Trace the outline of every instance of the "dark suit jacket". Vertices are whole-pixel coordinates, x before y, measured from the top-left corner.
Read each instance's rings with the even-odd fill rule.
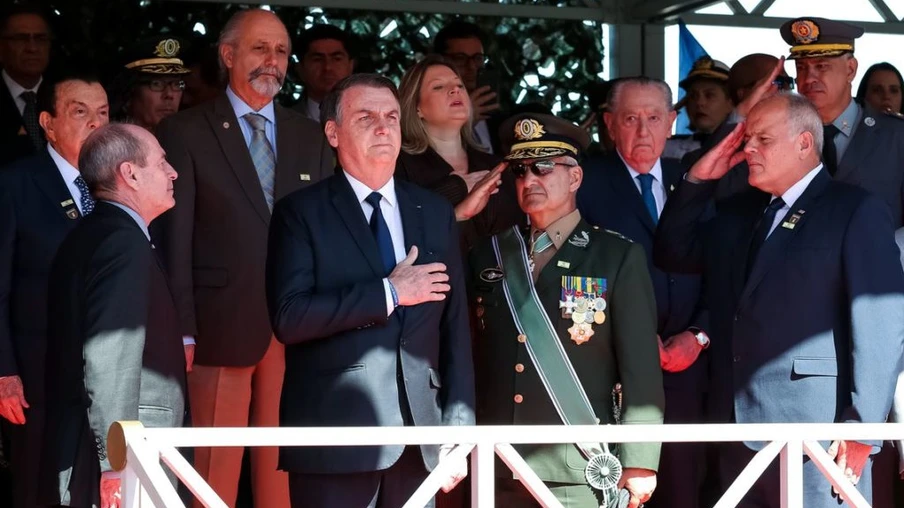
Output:
[[[36,150],[29,136],[25,131],[23,118],[5,81],[0,78],[0,167],[20,158],[35,154]],[[41,86],[47,86],[46,78]],[[41,133],[43,138],[43,130]]]
[[[596,415],[603,425],[614,424],[612,390],[616,383],[622,383],[624,396],[622,420],[624,424],[662,424],[663,388],[655,336],[655,303],[643,249],[618,235],[591,226],[582,220],[568,237],[584,235],[588,242],[583,248],[566,241],[540,272],[536,284],[537,293],[583,386]],[[472,251],[470,258],[472,301],[483,313],[475,346],[479,366],[478,417],[480,425],[558,425],[562,422],[523,343],[517,342],[518,331],[507,303],[501,281],[488,282],[479,275],[486,269],[499,267],[491,240],[486,239]],[[563,276],[604,278],[607,284],[606,320],[600,325],[593,325],[594,334],[586,343],[578,345],[570,339],[571,319],[562,319],[560,307]],[[543,445],[515,446],[533,469],[544,481],[585,484],[584,472],[587,462],[573,444]],[[618,454],[624,466],[658,470],[660,446],[657,442],[620,445]],[[496,470],[497,476],[513,477],[504,466]],[[515,393],[524,396],[520,404],[514,401]],[[519,374],[514,368],[519,362],[525,368]]]
[[[395,309],[387,319],[382,264],[377,246],[346,175],[340,174],[291,195],[276,205],[271,227],[267,271],[267,291],[271,318],[277,339],[286,345],[286,372],[281,398],[281,426],[401,426],[470,425],[474,423],[474,396],[473,371],[464,282],[455,217],[444,198],[406,182],[395,180],[407,252],[413,245],[418,247],[417,264],[445,262],[452,289],[445,300]],[[291,447],[280,450],[280,468],[294,473],[348,473],[388,469],[401,456],[404,446],[395,445],[376,447]],[[437,464],[437,446],[421,446],[425,466],[430,470]]]
[[[177,427],[183,424],[185,413],[185,361],[177,314],[163,269],[139,225],[124,211],[107,202],[98,202],[94,212],[79,224],[62,244],[51,269],[49,311],[54,317],[49,326],[47,396],[48,416],[42,465],[43,494],[48,496],[47,503],[83,507],[98,503],[100,472],[111,470],[106,451],[107,430],[117,420],[139,420],[147,427]]]
[[[268,348],[272,335],[265,302],[264,275],[267,237],[270,215],[258,177],[233,109],[224,91],[217,99],[174,115],[161,122],[157,135],[169,161],[179,174],[175,184],[176,207],[157,220],[154,238],[161,241],[180,317],[182,334],[197,336],[195,362],[202,365],[225,366],[248,366],[258,363]],[[275,199],[333,174],[333,154],[319,126],[296,113],[276,105],[276,160]]]
[[[26,398],[31,405],[40,406],[43,399],[45,345],[47,326],[47,284],[52,260],[65,236],[73,229],[80,217],[77,207],[59,171],[46,149],[38,155],[21,160],[0,171],[0,281],[0,376],[19,375],[23,380]]]
[[[703,274],[713,334],[723,339],[712,343],[711,358],[720,371],[712,388],[712,408],[717,419],[728,422],[733,408],[737,423],[824,422],[885,422],[890,406],[904,340],[904,280],[894,239],[894,227],[885,205],[879,199],[851,185],[833,181],[825,171],[819,172],[782,222],[796,213],[800,219],[793,228],[779,224],[762,247],[745,283],[747,254],[755,226],[763,212],[762,202],[740,195],[723,204],[716,216],[707,219],[706,210],[716,184],[680,182],[662,214],[654,247],[655,263],[666,270]]]
[[[400,153],[395,174],[396,178],[409,181],[443,196],[455,207],[467,197],[467,186],[464,180],[452,174],[454,169],[432,148],[428,148],[424,153],[416,154]],[[471,219],[460,224],[463,246],[466,252],[481,238],[492,235],[514,225],[525,223],[525,216],[518,204],[515,190],[514,177],[511,172],[503,172],[503,182],[499,192],[491,197],[483,211]],[[467,149],[468,161],[468,172],[491,170],[503,160],[499,157],[470,147]]]
[[[861,187],[873,193],[888,205],[896,229],[904,225],[904,120],[895,115],[879,112],[868,106],[862,105],[863,110],[861,120],[839,164],[833,179]],[[746,162],[742,162],[719,181],[715,196],[719,202],[734,195],[746,193],[750,187],[747,180],[749,172]],[[728,135],[736,125],[726,122],[716,130],[700,151],[686,160],[689,166]]]
[[[676,274],[666,272],[655,267],[652,261],[653,241],[656,227],[625,165],[617,153],[587,161],[583,164],[584,178],[577,195],[578,205],[582,216],[588,223],[623,234],[641,245],[646,253],[656,299],[658,321],[657,332],[664,341],[671,336],[684,331],[691,326],[696,326],[709,332],[708,314],[701,306],[701,279],[699,275]],[[707,354],[703,353],[690,368],[680,373],[663,373],[665,387],[678,389],[698,396],[707,389]],[[676,159],[661,159],[663,182],[667,197],[681,180],[686,170]]]

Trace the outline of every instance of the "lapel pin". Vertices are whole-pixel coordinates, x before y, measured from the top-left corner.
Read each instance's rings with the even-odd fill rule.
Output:
[[[570,267],[570,262],[560,260],[557,262],[557,266],[565,269],[569,269]]]
[[[875,124],[876,123],[874,118],[867,116],[864,120],[864,124],[868,126],[869,127],[873,127]]]
[[[672,192],[675,190],[675,187],[673,183],[672,185],[670,185],[669,191]]]
[[[311,179],[310,175],[308,174],[300,174],[299,176],[301,181],[310,181]]]
[[[793,230],[795,227],[795,223],[789,222],[791,221],[787,221],[782,223],[782,227],[786,229]]]
[[[66,207],[74,204],[74,202],[72,199],[68,199],[66,200],[61,202],[60,205],[62,207]]]
[[[73,208],[66,210],[66,213],[67,217],[73,220],[78,219],[79,215],[77,209]]]
[[[590,240],[589,235],[586,231],[581,231],[580,236],[576,233],[567,242],[579,248],[584,248],[588,245]]]
[[[223,127],[224,129],[228,129],[230,126],[229,122],[223,122]]]

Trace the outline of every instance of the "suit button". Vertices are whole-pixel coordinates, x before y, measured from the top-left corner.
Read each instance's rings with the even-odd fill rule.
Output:
[[[523,402],[523,396],[520,394],[516,394],[514,397],[514,402],[517,404],[519,404]]]
[[[518,335],[517,339],[519,343],[525,343],[527,339],[526,335],[522,334]]]
[[[482,303],[483,299],[481,296],[479,296],[476,298],[476,302],[478,303]]]
[[[740,361],[741,357],[739,356],[734,356],[733,361],[735,362],[733,363],[738,363]]]
[[[515,371],[519,373],[522,373],[524,370],[525,369],[523,364],[519,363],[515,365]]]

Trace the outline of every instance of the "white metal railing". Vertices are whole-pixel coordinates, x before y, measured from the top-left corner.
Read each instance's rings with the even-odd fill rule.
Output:
[[[421,507],[436,494],[457,459],[471,453],[472,507],[494,508],[494,456],[499,455],[543,507],[561,507],[554,497],[511,444],[596,442],[623,443],[650,442],[727,442],[760,441],[768,443],[751,461],[713,508],[735,507],[776,456],[780,456],[782,508],[803,508],[803,456],[807,455],[853,508],[870,508],[868,503],[830,458],[819,442],[839,440],[904,440],[904,423],[872,424],[706,424],[684,425],[558,426],[388,427],[290,428],[146,428],[137,422],[117,422],[111,428],[108,447],[111,464],[123,473],[123,507],[128,508],[167,507],[184,506],[164,473],[160,462],[164,462],[204,505],[211,508],[226,508],[225,504],[175,448],[181,447],[258,446],[339,446],[453,444],[457,447],[434,470],[406,503],[405,508]]]

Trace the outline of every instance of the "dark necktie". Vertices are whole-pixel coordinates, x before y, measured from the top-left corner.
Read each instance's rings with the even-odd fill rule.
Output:
[[[776,215],[779,210],[786,205],[782,198],[778,197],[769,203],[755,229],[747,259],[747,275],[749,276],[759,251],[766,240],[772,227]]]
[[[837,170],[838,160],[836,146],[834,141],[836,135],[840,133],[840,130],[832,124],[824,125],[824,144],[822,153],[823,163],[830,175],[834,176]]]
[[[80,200],[82,215],[86,216],[93,212],[95,206],[95,202],[91,195],[88,186],[80,174],[74,181],[75,184],[81,195]]]
[[[380,204],[383,196],[377,192],[373,192],[364,200],[373,207],[373,212],[370,219],[370,228],[378,246],[386,276],[391,273],[396,264],[394,249],[391,235],[381,209]]]
[[[32,91],[26,91],[19,94],[26,104],[23,113],[23,121],[25,129],[35,147],[38,151],[44,144],[44,140],[38,119],[38,114],[36,102],[36,93]]]
[[[650,215],[654,225],[658,225],[658,210],[652,188],[652,184],[655,177],[651,174],[647,173],[648,174],[640,174],[636,177],[640,183],[641,189],[641,196],[645,206]]]

